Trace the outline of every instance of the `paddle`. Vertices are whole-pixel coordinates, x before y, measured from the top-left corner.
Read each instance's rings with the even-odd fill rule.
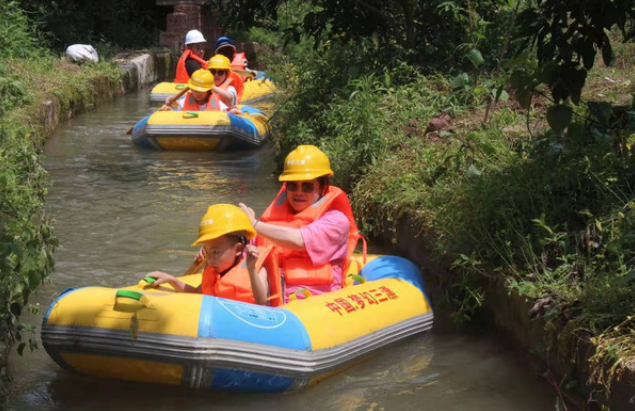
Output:
[[[186,86],[186,87],[177,94],[169,99],[165,104],[166,105],[171,105],[188,91],[189,91],[189,87]],[[133,133],[132,132],[134,128],[134,126],[133,126],[126,130],[125,135],[129,135]]]
[[[232,68],[232,71],[243,76],[248,76],[253,78],[257,75],[257,71],[253,70],[245,69],[236,69]]]
[[[200,262],[194,261],[190,267],[185,271],[183,275],[188,275],[198,273],[203,267],[205,263],[205,258],[203,258]]]

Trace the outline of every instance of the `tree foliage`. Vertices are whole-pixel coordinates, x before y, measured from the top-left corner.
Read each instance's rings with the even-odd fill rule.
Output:
[[[601,54],[604,65],[611,65],[615,59],[609,32],[616,26],[621,32],[625,42],[635,37],[635,28],[633,24],[635,17],[634,0],[539,0],[521,12],[518,18],[518,30],[515,37],[523,42],[519,49],[524,55],[515,62],[522,65],[511,76],[512,85],[518,92],[517,96],[523,106],[528,107],[531,100],[531,95],[540,85],[546,85],[549,89],[554,102],[558,105],[547,114],[550,126],[561,131],[569,124],[571,117],[571,110],[563,106],[570,101],[576,105],[580,104],[582,91],[589,72],[596,62],[596,55]],[[529,56],[528,51],[534,52],[537,64],[527,65],[525,57]]]
[[[51,45],[55,48],[61,49],[71,44],[81,43],[94,44],[98,42],[103,42],[129,48],[135,48],[153,46],[158,43],[159,27],[165,23],[165,16],[170,11],[170,7],[157,7],[155,0],[124,0],[100,1],[66,0],[49,1],[43,0],[19,0],[23,8],[33,13],[42,15],[43,24],[42,29],[49,33]]]
[[[467,43],[475,44],[484,40],[486,31],[494,29],[490,25],[502,17],[501,6],[509,4],[507,0],[487,0],[481,1],[459,0],[432,0],[428,1],[402,0],[392,2],[379,0],[359,0],[343,1],[321,0],[286,2],[275,0],[261,1],[246,0],[239,2],[223,2],[219,6],[226,25],[246,29],[266,20],[274,28],[284,30],[288,39],[298,41],[305,36],[313,39],[316,49],[325,44],[376,42],[380,54],[388,61],[398,58],[422,65],[435,66],[445,61],[465,61],[465,54],[455,52]],[[299,6],[306,10],[302,19],[281,28],[276,19],[289,4],[295,8]]]

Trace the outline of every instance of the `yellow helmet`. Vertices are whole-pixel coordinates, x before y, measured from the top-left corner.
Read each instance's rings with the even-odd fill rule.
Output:
[[[201,220],[198,238],[191,246],[198,245],[206,241],[215,239],[227,234],[243,235],[248,239],[254,238],[257,234],[247,214],[238,207],[230,204],[217,204],[208,207],[207,211]]]
[[[300,145],[288,154],[285,160],[283,173],[279,176],[279,181],[296,181],[309,180],[324,176],[331,176],[335,173],[330,169],[330,162],[327,156],[318,148],[312,145]]]
[[[222,69],[229,70],[231,69],[231,65],[230,61],[227,57],[223,55],[218,54],[214,56],[209,60],[208,61],[208,69]]]
[[[207,70],[203,69],[199,69],[194,72],[188,82],[188,88],[194,90],[204,92],[208,91],[215,86],[214,80],[214,76]]]

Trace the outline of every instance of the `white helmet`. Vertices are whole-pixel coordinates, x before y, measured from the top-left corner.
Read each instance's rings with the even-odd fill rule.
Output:
[[[186,34],[185,39],[185,45],[200,43],[206,42],[206,40],[201,32],[197,30],[191,30]]]

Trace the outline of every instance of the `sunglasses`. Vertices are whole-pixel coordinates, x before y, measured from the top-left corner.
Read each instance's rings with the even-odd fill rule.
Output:
[[[211,69],[208,71],[210,71],[212,75],[225,75],[227,74],[227,70],[221,70]]]
[[[296,192],[297,191],[301,188],[302,192],[306,193],[310,193],[314,191],[316,186],[314,183],[304,182],[300,184],[301,183],[295,182],[287,182],[286,187],[287,190],[292,192]]]

